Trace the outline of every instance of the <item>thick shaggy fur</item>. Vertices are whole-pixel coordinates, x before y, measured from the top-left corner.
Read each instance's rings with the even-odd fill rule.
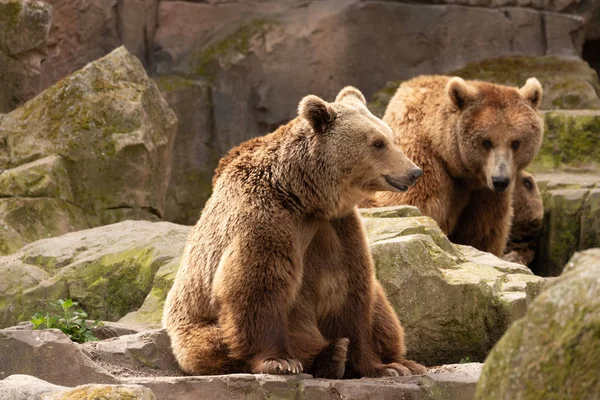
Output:
[[[504,259],[510,261],[528,265],[532,262],[535,256],[537,241],[542,228],[544,213],[542,198],[535,180],[533,176],[525,171],[521,171],[517,176],[516,184],[513,195],[513,202],[514,214],[510,236],[505,252]]]
[[[299,116],[273,133],[247,142],[232,150],[221,160],[214,179],[213,192],[189,238],[176,279],[166,301],[163,323],[170,336],[174,353],[182,369],[189,374],[219,374],[244,372],[281,374],[307,372],[319,377],[338,378],[345,376],[389,376],[425,373],[424,367],[405,358],[403,330],[376,277],[365,234],[355,206],[368,195],[380,190],[406,190],[422,172],[394,145],[391,129],[368,111],[362,94],[354,88],[344,88],[332,104],[314,96],[306,96],[299,105]]]
[[[512,88],[478,81],[470,81],[442,76],[423,76],[403,83],[389,104],[383,119],[394,131],[396,143],[424,172],[423,178],[408,193],[394,193],[380,192],[365,205],[385,206],[407,204],[415,205],[425,214],[435,219],[442,229],[454,241],[502,256],[507,242],[512,216],[512,194],[516,174],[528,165],[538,151],[542,140],[542,121],[537,112],[542,94],[541,84],[531,77],[521,89]],[[507,186],[500,188],[496,187],[496,180],[502,180]]]

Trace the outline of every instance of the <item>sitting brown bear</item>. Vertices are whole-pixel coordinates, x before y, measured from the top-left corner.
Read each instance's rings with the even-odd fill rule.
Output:
[[[373,263],[362,224],[355,206],[367,195],[379,190],[406,191],[422,173],[394,144],[391,129],[367,110],[363,94],[349,86],[339,93],[334,103],[328,103],[315,96],[307,96],[299,103],[299,116],[269,135],[251,140],[230,151],[217,168],[212,194],[189,238],[176,279],[166,301],[163,322],[170,336],[174,353],[182,369],[189,374],[219,374],[241,372],[282,374],[306,371],[320,377],[364,376],[373,377],[425,373],[425,367],[405,358],[403,330],[375,276]]]
[[[503,259],[527,265],[531,264],[534,258],[538,237],[541,231],[544,214],[543,202],[535,180],[533,176],[525,171],[521,171],[517,176],[515,187],[513,194],[513,205],[514,213],[510,236]]]

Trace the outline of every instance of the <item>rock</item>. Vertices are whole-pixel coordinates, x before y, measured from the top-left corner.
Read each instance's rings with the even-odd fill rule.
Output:
[[[513,324],[487,357],[477,390],[476,399],[573,398],[592,399],[600,392],[600,353],[598,343],[600,333],[600,249],[591,249],[573,256],[563,274],[550,283],[532,303],[525,317]]]
[[[450,365],[430,370],[428,375],[420,376],[380,379],[338,380],[313,379],[310,375],[283,376],[238,374],[217,376],[123,378],[121,382],[142,385],[151,389],[159,399],[190,400],[205,396],[213,398],[237,400],[238,399],[276,399],[291,398],[301,400],[320,399],[324,400],[345,398],[352,399],[375,398],[383,400],[402,399],[437,400],[468,400],[473,398],[475,387],[482,364],[467,364],[465,365]]]
[[[544,221],[535,259],[530,266],[536,274],[544,276],[555,276],[560,275],[567,261],[575,251],[600,246],[600,223],[600,207],[598,203],[600,196],[600,178],[596,175],[591,175],[560,173],[543,173],[535,175],[543,197],[545,213]]]
[[[27,375],[14,374],[16,375],[11,375],[0,381],[0,398],[14,400],[35,400],[42,399],[42,395],[46,395],[58,392],[62,392],[68,389],[67,387],[49,383],[41,379]]]
[[[488,351],[501,336],[511,323],[524,315],[530,302],[540,290],[543,279],[533,275],[527,267],[504,261],[492,255],[467,246],[454,246],[444,236],[433,220],[427,217],[411,217],[407,218],[364,218],[376,269],[377,276],[405,329],[408,357],[428,365],[459,361],[466,358],[476,361],[483,360]]]
[[[600,121],[600,111],[590,110],[583,110],[579,111],[554,111],[544,113],[545,128],[543,144],[538,154],[529,168],[536,172],[560,171],[579,172],[592,172],[597,173],[600,169]]]
[[[142,328],[125,324],[114,322],[106,321],[102,321],[101,325],[92,328],[92,332],[95,337],[101,340],[112,338],[116,338],[122,336],[129,335],[133,335],[141,332],[144,330]],[[90,324],[94,321],[88,321]]]
[[[0,382],[0,398],[15,400],[35,400],[42,399],[46,400],[75,399],[89,399],[118,400],[122,399],[139,400],[154,400],[155,397],[151,390],[138,385],[84,385],[73,388],[52,384],[40,379],[27,375],[11,375]]]
[[[60,160],[46,167],[61,176],[59,197],[71,191],[73,205],[82,210],[90,227],[128,219],[155,219],[163,215],[172,143],[176,129],[176,119],[153,82],[146,75],[141,64],[122,47],[108,55],[86,66],[45,91],[34,99],[4,117],[0,124],[0,141],[7,145],[0,147],[0,169],[5,169],[27,186],[28,176],[43,173],[37,164],[42,158],[61,157],[66,164],[70,188]],[[26,187],[20,195],[37,195]],[[56,177],[42,178],[51,180]]]
[[[163,325],[161,324],[164,305],[167,295],[174,281],[179,265],[179,258],[176,258],[159,268],[155,275],[154,280],[153,287],[140,308],[127,314],[118,321],[126,324],[142,326],[149,328],[159,328]]]
[[[48,330],[0,330],[0,358],[2,362],[0,369],[0,378],[15,374],[24,374],[31,375],[57,385],[72,386],[88,383],[115,383],[116,379],[104,369],[90,359],[83,353],[78,345],[74,343],[61,331],[54,329]]]
[[[32,162],[21,165],[15,168],[5,170],[0,175],[0,197],[48,197],[61,199],[71,203],[73,202],[73,195],[66,164],[61,156],[53,155]]]
[[[154,223],[145,221],[126,221],[117,224],[71,233],[60,237],[37,241],[24,247],[10,256],[0,257],[0,266],[16,271],[14,281],[20,282],[19,286],[7,285],[7,293],[0,292],[0,299],[7,299],[0,303],[0,326],[9,326],[20,320],[29,319],[34,312],[45,308],[47,302],[63,298],[71,298],[80,303],[93,319],[115,320],[140,307],[153,286],[156,273],[164,266],[178,262],[190,228],[165,222]]]
[[[161,76],[154,79],[169,105],[175,112],[179,121],[178,131],[174,141],[170,180],[167,195],[164,219],[172,222],[189,225],[194,225],[199,218],[203,205],[210,196],[212,187],[212,177],[219,160],[219,155],[223,154],[229,149],[218,146],[218,141],[214,134],[214,127],[212,97],[212,91],[210,85],[198,80],[190,80],[175,76]]]
[[[158,329],[143,332],[131,335],[126,335],[98,342],[86,342],[82,346],[94,361],[129,369],[136,370],[143,368],[149,368],[164,371],[174,371],[182,374],[174,357],[172,351],[169,337],[164,329]]]
[[[1,0],[0,5],[0,71],[0,113],[9,112],[38,93],[40,89],[40,71],[41,63],[46,54],[46,44],[50,28],[51,12],[51,7],[41,1],[29,0]]]
[[[422,216],[419,210],[416,206],[405,205],[403,206],[383,207],[371,208],[359,209],[360,213],[363,218],[392,218],[413,217]]]
[[[54,198],[25,198],[16,197],[12,198],[0,198],[0,255],[12,253],[28,243],[45,238],[57,236],[70,232],[88,228],[87,220],[81,210],[65,200]]]

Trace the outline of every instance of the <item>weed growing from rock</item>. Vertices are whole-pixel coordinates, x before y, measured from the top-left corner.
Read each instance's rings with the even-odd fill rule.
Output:
[[[34,325],[33,329],[59,329],[69,337],[73,342],[81,343],[99,340],[93,334],[91,329],[102,325],[101,321],[94,321],[90,323],[86,321],[88,314],[80,308],[74,308],[79,304],[71,299],[61,299],[57,301],[48,303],[58,311],[56,313],[44,312],[36,312],[30,320]]]

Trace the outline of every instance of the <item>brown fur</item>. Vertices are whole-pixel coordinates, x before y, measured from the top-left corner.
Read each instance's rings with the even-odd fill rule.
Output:
[[[374,274],[373,264],[362,225],[355,206],[364,197],[378,190],[406,190],[421,172],[394,144],[391,129],[368,111],[361,93],[353,88],[344,88],[334,103],[327,103],[315,96],[306,96],[299,105],[299,116],[273,133],[242,144],[222,159],[217,170],[212,194],[189,238],[176,279],[166,301],[163,323],[170,336],[174,353],[182,369],[189,374],[217,374],[241,372],[286,374],[306,371],[320,377],[405,375],[426,372],[423,366],[406,359],[402,328]]]
[[[407,193],[377,193],[370,205],[383,206],[409,204],[417,206],[423,214],[433,217],[443,230],[455,242],[469,245],[501,256],[506,245],[512,217],[512,192],[516,174],[529,164],[539,149],[542,137],[542,122],[537,112],[542,93],[541,85],[532,77],[523,88],[518,89],[477,81],[470,81],[442,76],[423,76],[403,83],[389,104],[383,119],[394,131],[396,143],[424,172],[423,178]],[[503,192],[496,191],[493,177],[510,183]]]
[[[505,252],[504,259],[510,261],[528,265],[532,262],[535,256],[536,246],[537,240],[542,228],[542,224],[544,216],[544,211],[542,199],[534,177],[525,171],[521,171],[517,177],[516,184],[513,195],[513,202],[514,214],[510,236]]]

